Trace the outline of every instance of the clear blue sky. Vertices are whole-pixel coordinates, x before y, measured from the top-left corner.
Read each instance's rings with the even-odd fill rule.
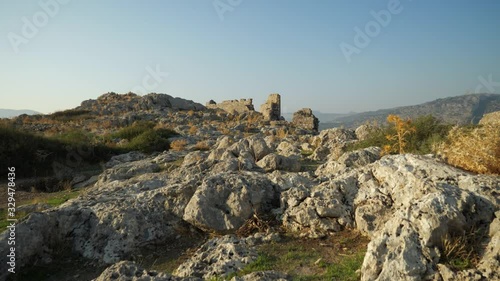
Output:
[[[58,10],[50,15],[40,5],[57,0],[19,1],[1,0],[0,5],[0,108],[31,109],[46,113],[74,107],[84,100],[97,97],[108,91],[124,93],[142,85],[148,74],[147,67],[169,73],[151,90],[204,103],[211,99],[218,101],[253,97],[257,110],[270,92],[282,94],[283,111],[290,112],[306,107],[325,112],[365,111],[402,105],[416,104],[438,98],[474,92],[480,82],[480,76],[495,82],[493,92],[500,92],[500,1],[493,0],[475,1],[400,0],[400,12],[392,15],[389,23],[374,32],[370,42],[347,60],[340,47],[342,42],[355,46],[355,26],[363,30],[375,18],[369,13],[388,9],[389,0],[366,1],[240,0],[184,0],[119,1],[73,0],[66,4],[58,4]],[[213,2],[233,6],[220,17]],[[24,17],[39,30],[23,36],[23,29],[27,29]],[[482,92],[491,92],[485,87],[479,87]]]

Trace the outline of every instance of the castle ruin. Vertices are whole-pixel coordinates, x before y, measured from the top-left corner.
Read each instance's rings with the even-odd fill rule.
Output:
[[[225,110],[225,111],[233,114],[236,113],[242,113],[246,112],[255,111],[253,103],[253,99],[241,99],[239,100],[227,100],[220,103],[216,103],[216,102],[212,100],[207,103],[206,107],[210,109],[221,109]]]
[[[274,121],[278,121],[282,119],[281,114],[281,99],[280,95],[275,93],[276,94],[270,94],[266,102],[260,107],[260,111],[263,115],[265,120]]]

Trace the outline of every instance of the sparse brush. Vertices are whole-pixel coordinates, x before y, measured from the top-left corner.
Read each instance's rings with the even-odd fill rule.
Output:
[[[393,135],[391,134],[386,135],[386,138],[392,143],[383,146],[382,155],[389,154],[395,151],[397,151],[401,154],[405,153],[405,149],[407,145],[407,139],[410,134],[416,132],[416,128],[412,124],[410,119],[403,120],[399,116],[390,114],[387,118],[387,122],[393,125],[396,130],[396,134]]]
[[[187,145],[187,141],[184,139],[177,139],[179,140],[174,140],[170,145],[171,149],[172,149],[176,151],[182,151],[184,150],[186,145]]]
[[[194,147],[195,150],[203,151],[207,151],[210,150],[210,147],[206,141],[201,141],[197,143],[196,143]]]
[[[462,270],[470,268],[476,265],[480,260],[480,254],[484,249],[484,245],[482,245],[485,235],[485,229],[473,227],[459,234],[456,233],[451,235],[447,233],[446,235],[442,237],[440,247],[442,252],[440,260],[455,270]]]
[[[198,129],[198,127],[193,125],[194,126],[191,126],[188,132],[190,133],[188,134],[195,135],[197,133]]]
[[[276,137],[279,139],[283,139],[287,137],[288,135],[288,130],[287,132],[286,128],[283,127],[279,128],[276,132]]]
[[[487,124],[480,127],[473,128],[461,127],[455,127],[450,131],[446,141],[436,144],[434,148],[436,152],[444,158],[449,164],[474,172],[484,174],[500,174],[500,127],[491,124]]]
[[[270,217],[267,217],[254,213],[236,232],[237,235],[243,237],[247,237],[251,235],[252,234],[260,232],[268,232],[271,228],[273,225],[274,219]]]

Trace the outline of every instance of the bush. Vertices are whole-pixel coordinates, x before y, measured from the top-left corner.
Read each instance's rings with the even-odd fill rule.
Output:
[[[69,109],[71,110],[67,110],[55,112],[47,116],[51,119],[63,122],[66,122],[74,120],[83,119],[90,119],[94,117],[90,115],[90,111],[86,110],[81,110]]]
[[[445,139],[452,126],[447,124],[443,124],[436,118],[431,115],[421,116],[412,121],[411,126],[415,129],[410,133],[406,134],[404,137],[404,152],[416,154],[426,154],[433,153],[435,145]],[[382,148],[386,146],[394,147],[394,140],[392,140],[392,136],[398,136],[398,132],[395,126],[390,126],[386,125],[379,128],[375,129],[368,139],[351,144],[347,146],[347,150],[349,151],[366,148],[372,146],[377,146]],[[389,140],[387,136],[391,136]],[[397,151],[391,151],[394,153]]]
[[[136,122],[132,125],[121,129],[117,132],[113,134],[112,133],[112,137],[124,139],[126,139],[130,141],[134,138],[144,133],[149,130],[153,129],[155,125],[153,122],[143,121],[138,121],[140,122]]]
[[[454,127],[449,133],[448,138],[435,146],[439,155],[443,156],[448,163],[454,166],[477,173],[488,174],[500,174],[500,127],[492,124],[486,124],[482,126],[473,128],[469,127]]]
[[[129,150],[138,150],[146,153],[150,153],[156,151],[161,151],[169,149],[169,142],[166,137],[166,132],[159,132],[158,130],[154,130],[150,129],[133,138],[125,147]]]

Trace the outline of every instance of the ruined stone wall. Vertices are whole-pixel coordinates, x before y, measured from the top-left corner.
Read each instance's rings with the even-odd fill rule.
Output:
[[[298,128],[300,128],[308,130],[318,131],[319,121],[317,117],[315,116],[310,108],[304,108],[294,113],[293,116],[292,125]]]
[[[279,94],[270,94],[268,98],[266,103],[265,103],[260,107],[260,111],[263,115],[265,120],[275,121],[277,120],[281,120],[281,98]]]
[[[212,100],[207,103],[206,107],[210,109],[222,109],[230,113],[240,113],[254,111],[253,99],[242,99],[238,100],[229,100],[218,103]]]

